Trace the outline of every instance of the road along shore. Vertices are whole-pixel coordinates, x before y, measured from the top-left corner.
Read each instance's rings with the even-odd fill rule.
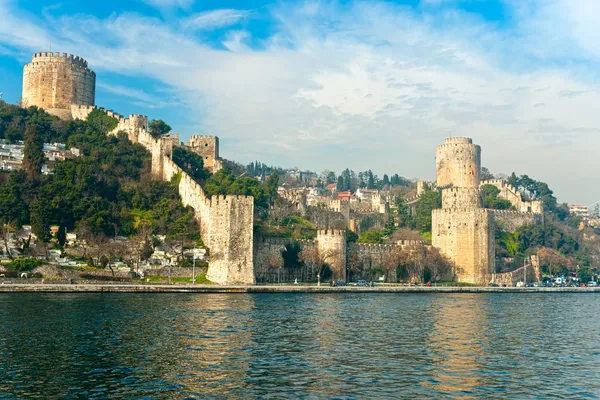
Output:
[[[542,287],[503,287],[441,286],[387,286],[365,287],[348,286],[342,287],[295,285],[265,285],[243,286],[197,285],[149,285],[127,284],[0,284],[0,293],[274,293],[408,293],[558,293],[600,293],[600,287],[554,287],[550,288]]]

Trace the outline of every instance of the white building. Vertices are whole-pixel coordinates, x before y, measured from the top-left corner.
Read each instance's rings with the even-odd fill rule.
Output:
[[[570,214],[581,217],[587,217],[589,216],[589,212],[588,207],[584,205],[572,204],[568,204],[568,209]]]

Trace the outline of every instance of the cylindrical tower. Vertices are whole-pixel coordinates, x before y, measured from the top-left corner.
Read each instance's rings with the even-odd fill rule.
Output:
[[[479,188],[480,180],[480,171],[481,149],[479,145],[474,145],[471,138],[454,137],[445,139],[444,143],[436,147],[436,178],[438,187],[450,186],[464,188]]]
[[[95,83],[96,77],[95,72],[89,69],[87,61],[80,57],[64,53],[42,52],[33,55],[32,62],[24,66],[23,77],[22,106],[26,107],[35,106],[42,108],[48,112],[63,119],[71,119],[71,104],[94,105],[95,97]]]

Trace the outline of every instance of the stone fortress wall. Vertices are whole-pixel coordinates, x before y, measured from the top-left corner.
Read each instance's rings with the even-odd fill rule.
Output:
[[[423,246],[423,241],[406,240],[396,244],[384,244],[346,243],[346,230],[330,229],[319,229],[315,240],[297,240],[286,238],[257,237],[254,243],[254,258],[256,275],[264,277],[269,274],[268,263],[272,257],[280,257],[285,248],[295,243],[299,245],[301,249],[316,248],[320,259],[330,265],[334,274],[334,279],[341,280],[349,280],[346,272],[350,266],[351,257],[355,263],[357,259],[366,271],[384,266],[385,259],[401,248],[407,246]],[[396,273],[393,271],[385,277],[387,282],[396,282]],[[308,273],[304,275],[314,280],[315,276]],[[349,277],[354,280],[358,279],[356,275]]]
[[[95,100],[95,84],[96,76],[95,72],[88,68],[88,62],[80,57],[64,53],[42,52],[33,54],[31,63],[25,65],[23,71],[23,79],[22,102],[23,107],[37,106],[44,109],[49,113],[64,119],[71,119],[71,104],[93,105]]]
[[[126,133],[130,141],[144,146],[152,155],[152,178],[169,181],[176,176],[179,180],[179,192],[183,205],[192,207],[200,226],[201,237],[210,250],[210,260],[207,277],[215,283],[224,284],[254,284],[253,247],[253,225],[254,207],[253,198],[248,196],[213,196],[209,199],[205,194],[201,186],[197,183],[172,160],[173,146],[179,146],[178,136],[168,135],[155,139],[148,131],[148,117],[134,113],[127,118],[112,111],[99,108],[106,114],[117,119],[117,127],[108,134]],[[25,106],[36,105],[63,119],[86,119],[91,112],[98,108],[94,106],[95,90],[95,73],[88,68],[86,61],[79,57],[57,53],[38,53],[33,56],[33,62],[24,66],[24,78],[23,97]],[[213,169],[218,163],[218,139],[203,136],[206,141],[214,144],[212,151],[214,155]]]
[[[541,200],[528,200],[530,201],[523,200],[521,195],[518,190],[504,180],[502,179],[495,179],[493,180],[487,180],[481,181],[481,186],[488,184],[496,187],[500,190],[498,197],[509,201],[518,212],[539,214],[543,214],[543,205]]]
[[[224,284],[255,284],[253,261],[253,227],[254,207],[253,196],[213,196],[209,199],[199,184],[176,164],[171,158],[173,146],[178,145],[176,137],[170,136],[155,138],[147,131],[147,116],[135,115],[125,118],[113,112],[100,109],[109,115],[118,119],[118,125],[110,134],[116,134],[121,131],[125,131],[131,141],[142,145],[152,154],[152,174],[154,178],[169,181],[178,174],[180,178],[178,188],[183,205],[192,207],[200,226],[201,237],[209,249],[210,259],[207,278],[215,283]],[[75,111],[73,115],[83,120],[96,107],[83,107],[74,106]]]

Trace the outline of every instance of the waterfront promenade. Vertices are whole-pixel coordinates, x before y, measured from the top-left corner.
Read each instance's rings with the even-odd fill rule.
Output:
[[[600,287],[487,287],[465,286],[385,286],[365,287],[349,286],[341,287],[298,285],[256,285],[252,286],[188,285],[155,285],[121,284],[31,284],[12,283],[8,284],[0,284],[0,293],[44,292],[49,293],[95,293],[99,292],[114,293],[542,293],[546,292],[557,293],[563,292],[578,293],[600,293]]]

